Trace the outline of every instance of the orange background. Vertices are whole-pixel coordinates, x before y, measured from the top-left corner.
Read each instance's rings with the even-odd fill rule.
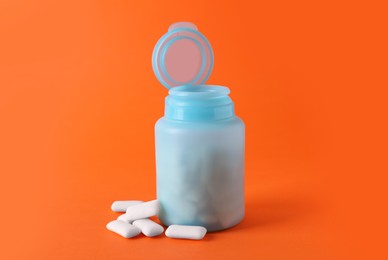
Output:
[[[385,90],[387,86],[387,9],[380,2],[338,1],[40,1],[0,0],[0,7],[0,239],[0,259],[151,259],[328,259],[385,259],[388,253],[381,250],[386,241],[386,231],[387,117]],[[245,121],[247,128],[246,159],[246,217],[240,225],[227,231],[208,234],[203,241],[172,240],[165,237],[124,239],[106,230],[105,224],[118,216],[109,209],[112,201],[122,199],[155,199],[154,123],[163,113],[166,91],[156,79],[151,68],[151,54],[156,41],[166,32],[169,25],[177,21],[193,21],[207,37],[215,51],[215,67],[208,83],[230,86],[238,115]]]

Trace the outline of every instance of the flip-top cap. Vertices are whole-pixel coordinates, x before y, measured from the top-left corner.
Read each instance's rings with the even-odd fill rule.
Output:
[[[199,32],[197,28],[194,24],[187,22],[179,22],[171,25],[167,33],[160,38],[153,51],[152,62],[153,69],[156,76],[163,86],[169,89],[176,86],[185,85],[197,85],[204,84],[211,74],[213,67],[213,52],[211,46],[205,36]]]

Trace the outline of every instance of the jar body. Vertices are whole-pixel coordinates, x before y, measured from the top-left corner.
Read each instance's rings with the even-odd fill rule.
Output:
[[[231,227],[239,223],[244,218],[244,162],[245,128],[244,123],[236,116],[227,119],[202,122],[195,122],[175,120],[165,117],[158,120],[155,127],[156,162],[157,176],[157,197],[161,205],[161,209],[158,218],[166,225],[178,224],[185,225],[198,225],[206,227],[210,231],[216,231]]]

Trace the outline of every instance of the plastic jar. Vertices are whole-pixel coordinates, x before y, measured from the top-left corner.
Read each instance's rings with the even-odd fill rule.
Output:
[[[233,102],[228,95],[231,91],[226,87],[200,84],[205,82],[212,68],[213,54],[210,46],[204,36],[197,31],[194,25],[187,23],[173,24],[173,29],[161,38],[154,50],[153,61],[154,70],[159,80],[170,89],[165,101],[165,115],[156,122],[155,131],[157,182],[157,197],[161,205],[161,209],[158,217],[166,225],[178,224],[185,225],[198,225],[206,227],[210,231],[222,230],[238,224],[244,218],[244,159],[245,127],[243,121],[235,116]],[[198,68],[195,73],[182,71],[182,57],[168,52],[177,52],[185,54],[182,48],[191,53],[185,62],[193,62],[192,53],[198,47],[200,58],[196,57],[200,66],[187,65],[186,69]],[[179,68],[173,66],[168,68],[162,66],[174,64],[174,59],[180,62]],[[187,43],[180,43],[176,49],[170,48],[181,40]],[[170,76],[174,74],[178,77],[179,81]],[[187,78],[182,78],[181,73],[185,74]],[[173,60],[166,61],[166,56]],[[191,45],[189,41],[195,41]]]

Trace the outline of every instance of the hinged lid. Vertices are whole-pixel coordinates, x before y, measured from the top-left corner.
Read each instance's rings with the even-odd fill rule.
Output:
[[[154,49],[152,59],[152,64],[154,72],[159,81],[167,88],[183,85],[195,85],[204,84],[211,74],[213,67],[213,52],[211,46],[205,36],[199,32],[197,28],[194,24],[187,22],[179,22],[171,25],[167,33],[160,38]]]

